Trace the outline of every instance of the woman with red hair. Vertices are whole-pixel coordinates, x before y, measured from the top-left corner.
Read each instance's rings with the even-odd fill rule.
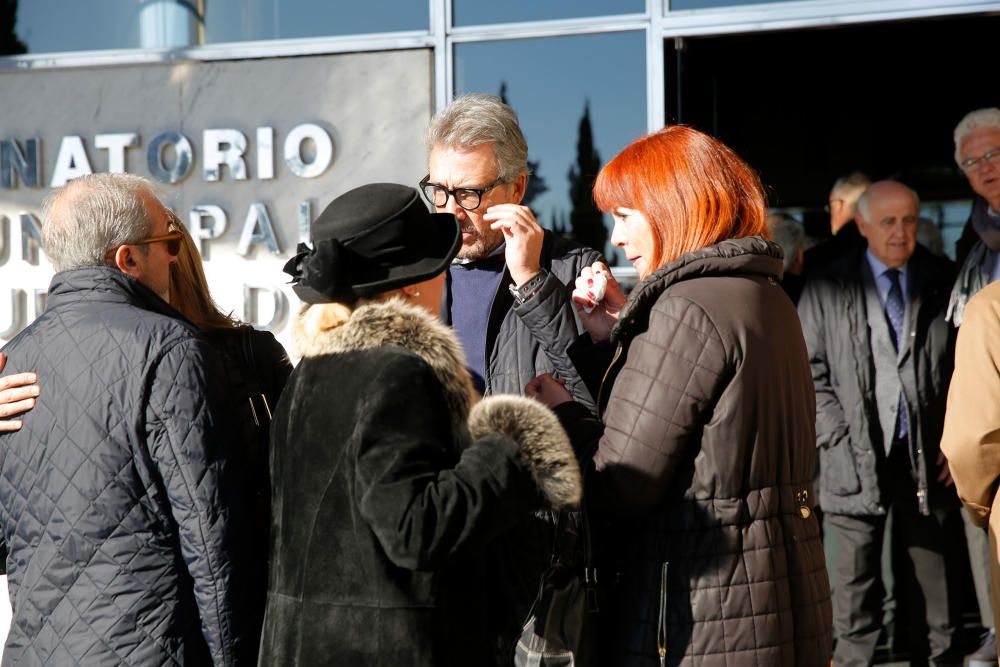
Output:
[[[525,391],[555,408],[579,453],[591,456],[584,496],[600,551],[597,581],[602,588],[601,636],[607,640],[601,665],[747,664],[794,667],[829,664],[831,648],[830,591],[814,505],[815,441],[815,398],[807,354],[795,308],[781,288],[781,248],[766,239],[765,199],[758,175],[727,146],[689,127],[673,126],[632,143],[601,170],[593,190],[597,204],[615,218],[612,241],[638,269],[641,281],[626,299],[605,265],[597,264],[580,274],[573,297],[588,333],[569,351],[599,403],[600,419],[596,419],[548,375],[535,379]]]

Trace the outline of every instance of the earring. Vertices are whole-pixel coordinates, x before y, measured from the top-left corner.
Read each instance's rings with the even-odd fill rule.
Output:
[[[421,292],[419,290],[415,290],[412,295],[414,299],[415,298],[419,298],[421,296]]]

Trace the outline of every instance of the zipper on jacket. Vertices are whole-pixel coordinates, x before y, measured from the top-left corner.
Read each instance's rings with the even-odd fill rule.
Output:
[[[669,562],[663,562],[661,569],[657,641],[660,667],[665,667],[666,663],[667,634],[668,570]]]
[[[623,350],[623,345],[619,341],[616,350],[610,363],[602,378],[601,384],[599,390],[595,407],[600,414],[602,410],[602,403],[605,385],[612,368],[615,366]]]

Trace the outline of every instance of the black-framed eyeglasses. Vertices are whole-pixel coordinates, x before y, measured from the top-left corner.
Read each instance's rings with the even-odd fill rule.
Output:
[[[977,158],[970,158],[962,161],[960,164],[963,170],[967,172],[975,172],[980,170],[987,163],[993,163],[993,160],[1000,157],[1000,148],[995,148]]]
[[[447,204],[449,197],[454,197],[458,206],[469,211],[476,210],[481,204],[483,194],[503,184],[503,179],[499,179],[483,188],[462,188],[448,189],[442,185],[430,182],[429,175],[423,178],[419,184],[420,189],[427,201],[437,208],[444,208]]]

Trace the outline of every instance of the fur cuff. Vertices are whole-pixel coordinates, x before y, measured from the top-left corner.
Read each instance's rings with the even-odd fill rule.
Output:
[[[555,415],[544,405],[532,399],[516,396],[495,396],[486,398],[473,407],[469,416],[470,433],[474,439],[493,433],[499,433],[512,439],[519,446],[522,459],[530,468],[536,483],[552,507],[556,510],[578,506],[582,493],[581,476],[576,458],[567,436]]]

